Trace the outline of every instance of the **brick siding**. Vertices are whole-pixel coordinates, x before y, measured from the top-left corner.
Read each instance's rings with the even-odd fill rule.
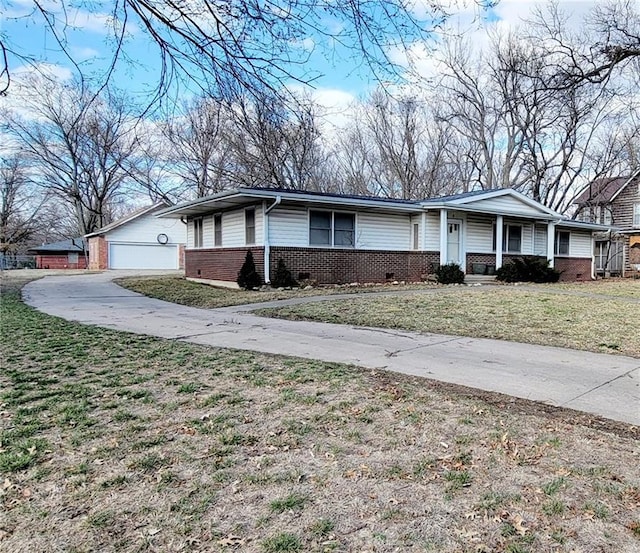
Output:
[[[555,257],[554,264],[554,268],[561,271],[560,281],[584,281],[591,280],[592,268],[592,258],[581,258]]]
[[[240,248],[185,249],[185,277],[236,282],[239,271],[245,259],[247,250],[251,250],[254,258],[257,271],[264,280],[264,249],[260,247],[244,247]]]
[[[78,263],[69,263],[69,259],[67,254],[46,254],[36,255],[36,268],[41,269],[87,269],[86,257],[82,254],[78,253]]]
[[[339,249],[282,247],[271,247],[271,269],[273,275],[278,261],[281,257],[295,279],[300,279],[307,275],[310,279],[315,280],[320,284],[342,284],[352,282],[383,282],[390,280],[417,282],[433,271],[433,265],[439,263],[439,254],[434,252],[357,250]]]
[[[94,270],[103,270],[108,268],[108,244],[106,240],[103,236],[90,237],[88,241],[89,247],[89,269]]]

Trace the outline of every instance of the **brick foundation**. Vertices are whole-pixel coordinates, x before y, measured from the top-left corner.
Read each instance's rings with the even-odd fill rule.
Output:
[[[185,277],[236,282],[239,271],[245,259],[247,250],[251,250],[254,258],[257,271],[264,280],[264,247],[245,247],[241,248],[190,249],[185,250],[184,257]]]
[[[579,258],[555,257],[554,264],[554,268],[561,271],[560,281],[586,281],[592,279],[592,258]]]
[[[90,237],[88,241],[89,247],[89,269],[94,270],[104,270],[108,268],[108,244],[104,237],[100,236]]]
[[[86,269],[87,267],[86,257],[82,254],[78,254],[78,263],[69,263],[69,259],[67,254],[42,254],[40,255],[36,255],[36,268],[41,269]]]
[[[433,265],[439,264],[439,254],[435,252],[358,250],[313,248],[272,247],[270,260],[272,275],[275,270],[278,260],[282,258],[295,279],[309,278],[321,284],[342,284],[352,282],[383,282],[390,280],[417,282],[433,271]]]

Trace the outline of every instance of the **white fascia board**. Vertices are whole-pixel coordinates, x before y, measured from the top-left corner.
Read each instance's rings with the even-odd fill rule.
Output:
[[[508,188],[506,189],[489,190],[482,194],[477,194],[470,196],[449,201],[447,204],[456,205],[468,205],[478,201],[504,196],[513,196],[529,206],[539,210],[554,218],[561,218],[562,215],[523,194],[513,189]]]
[[[156,210],[161,206],[167,204],[164,202],[158,202],[141,211],[135,211],[128,215],[103,227],[92,233],[84,235],[85,238],[88,238],[101,235],[111,231],[140,217],[148,214]],[[160,210],[165,212],[165,209]]]
[[[619,229],[608,225],[604,225],[579,221],[570,220],[566,219],[561,219],[557,224],[557,226],[565,228],[565,227],[586,230],[590,230],[599,232],[618,231]]]
[[[178,217],[208,212],[215,209],[216,203],[237,198],[242,198],[248,201],[254,200],[273,199],[280,197],[283,201],[306,204],[314,204],[356,209],[361,208],[373,208],[391,211],[398,211],[419,213],[423,210],[419,204],[409,204],[390,201],[382,201],[374,199],[365,199],[347,198],[336,196],[301,193],[293,193],[285,191],[249,189],[236,189],[211,196],[183,203],[161,211],[157,216],[162,217]]]
[[[428,211],[446,209],[453,211],[460,211],[468,213],[474,213],[492,215],[501,215],[508,218],[514,218],[529,219],[547,221],[562,221],[562,216],[552,211],[550,213],[530,214],[524,214],[517,212],[510,212],[503,210],[493,210],[485,208],[479,209],[471,205],[459,204],[450,202],[444,203],[423,205],[423,210]]]

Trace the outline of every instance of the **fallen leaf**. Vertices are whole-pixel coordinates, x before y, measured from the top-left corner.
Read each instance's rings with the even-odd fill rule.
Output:
[[[229,534],[228,536],[218,541],[217,544],[223,546],[231,546],[244,545],[245,540],[239,537],[232,534]]]
[[[31,497],[32,493],[30,489],[28,488],[24,488],[21,493],[24,498],[28,498]]]

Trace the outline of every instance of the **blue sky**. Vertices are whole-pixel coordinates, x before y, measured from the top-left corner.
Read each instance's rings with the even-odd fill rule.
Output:
[[[354,52],[338,46],[333,49],[313,48],[313,44],[322,42],[319,37],[310,37],[304,42],[296,45],[301,56],[310,55],[305,67],[293,67],[292,72],[308,71],[312,75],[321,75],[314,83],[313,93],[322,103],[342,105],[375,87],[375,80],[364,63]],[[73,66],[58,45],[40,16],[34,14],[32,0],[5,0],[1,31],[5,42],[24,52],[29,52],[39,63],[46,62],[53,73],[65,78],[72,74]],[[111,58],[109,41],[111,24],[107,10],[111,3],[105,2],[105,12],[91,14],[78,9],[70,9],[67,13],[70,26],[59,26],[60,36],[64,37],[68,52],[79,64],[83,71],[99,76],[104,74]],[[535,2],[523,0],[502,0],[494,10],[479,15],[474,3],[470,0],[442,0],[457,14],[449,23],[466,30],[474,44],[480,46],[487,41],[487,27],[496,26],[506,29],[522,24],[522,18],[527,16]],[[113,83],[135,95],[152,87],[160,68],[157,52],[143,32],[132,25],[125,45],[126,63],[122,60],[113,76]],[[595,1],[560,0],[560,6],[574,14],[572,20],[578,23],[585,12],[594,5]],[[16,57],[9,57],[14,78],[18,79],[24,62]],[[426,56],[420,62],[422,72],[426,75],[436,70],[430,57]],[[390,58],[403,62],[403,53],[390,51]],[[44,0],[45,5],[56,6],[56,0]],[[292,83],[290,88],[301,89],[300,85]],[[415,0],[418,7],[422,0]]]

